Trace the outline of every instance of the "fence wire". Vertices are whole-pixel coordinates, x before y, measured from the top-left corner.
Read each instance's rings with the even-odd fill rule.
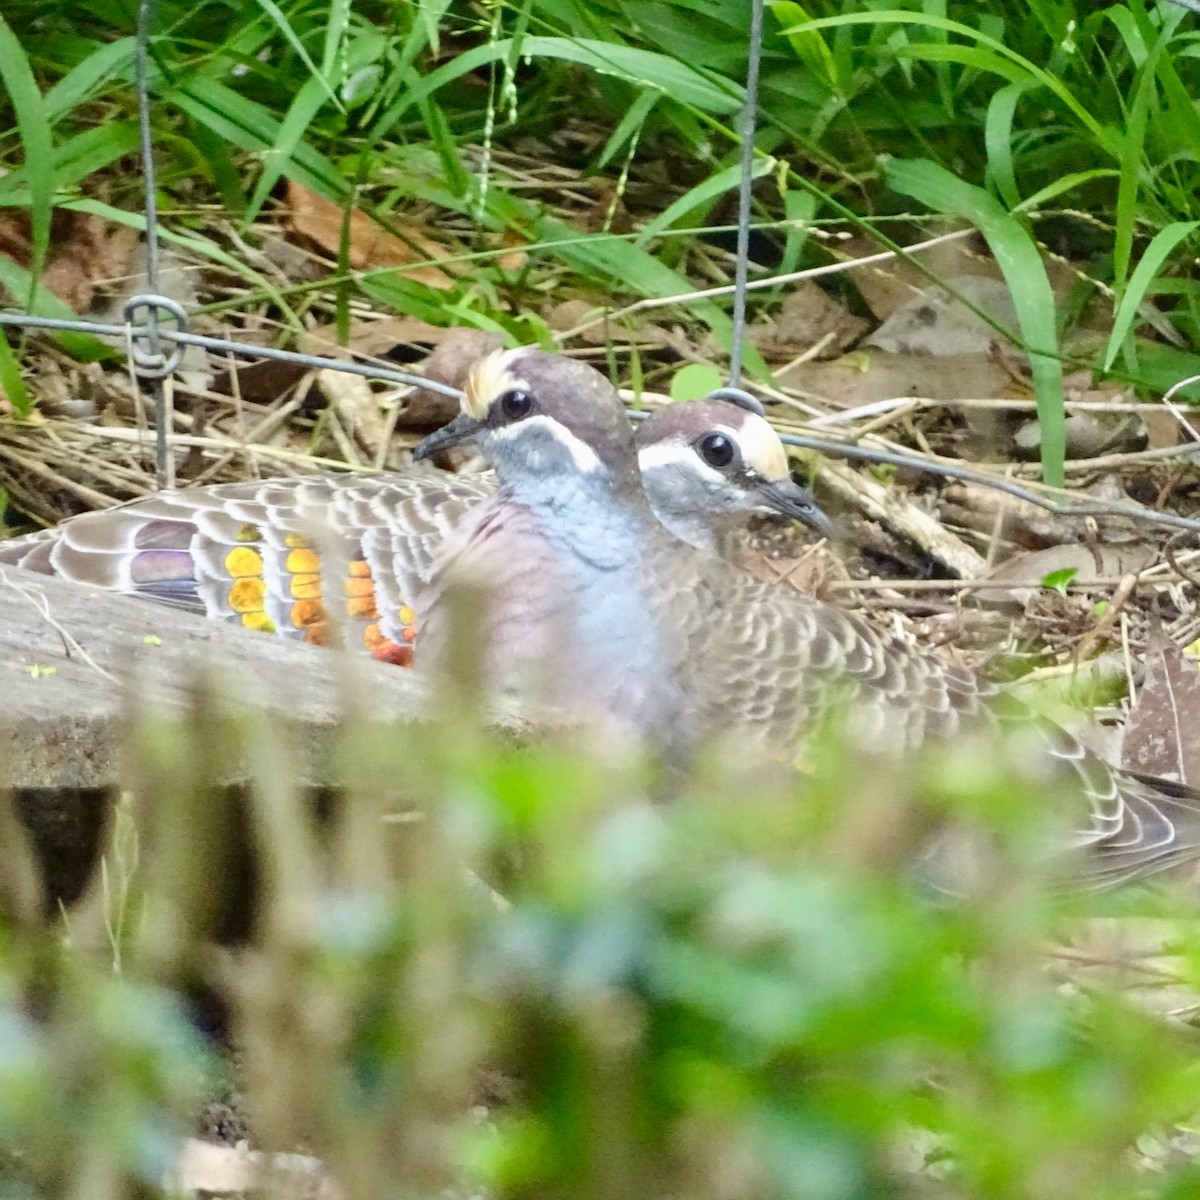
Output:
[[[135,85],[144,185],[145,246],[143,263],[148,290],[131,297],[124,307],[124,323],[45,317],[22,311],[0,311],[0,326],[85,333],[123,340],[131,368],[153,393],[156,427],[156,472],[158,487],[171,487],[173,476],[169,380],[179,365],[183,348],[193,346],[224,355],[257,360],[267,359],[438,392],[459,399],[461,390],[415,373],[192,333],[184,306],[158,291],[160,247],[153,141],[150,119],[149,54],[155,0],[139,0],[135,50]],[[780,432],[784,444],[841,457],[913,468],[940,478],[975,483],[1007,494],[1045,511],[1068,518],[1117,516],[1200,534],[1200,520],[1119,501],[1098,502],[1073,500],[1065,492],[1039,491],[954,462],[800,434]],[[745,103],[738,123],[741,151],[735,275],[733,294],[733,334],[728,386],[712,394],[763,411],[759,401],[740,388],[748,290],[780,282],[782,278],[747,281],[757,102],[757,82],[762,50],[763,0],[751,0],[749,58]],[[1200,454],[1200,443],[1172,448],[1178,457]],[[1197,7],[1191,0],[1173,0],[1188,8]],[[647,414],[634,410],[629,415],[638,420]]]

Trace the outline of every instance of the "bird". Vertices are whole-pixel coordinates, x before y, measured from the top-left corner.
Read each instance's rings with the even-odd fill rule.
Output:
[[[673,761],[685,762],[717,737],[743,754],[758,750],[795,757],[824,715],[836,710],[847,716],[846,734],[867,753],[897,754],[998,721],[1020,719],[1019,704],[996,684],[935,652],[884,634],[855,613],[755,578],[671,535],[652,515],[622,404],[606,379],[585,363],[519,347],[483,358],[469,374],[459,416],[415,448],[417,460],[459,444],[477,445],[495,470],[500,486],[445,541],[421,597],[425,624],[416,667],[434,671],[454,634],[450,594],[460,579],[487,585],[480,625],[480,672],[499,693],[531,696],[555,712],[620,721]],[[1072,770],[1088,807],[1069,836],[1070,849],[1090,849],[1087,882],[1099,887],[1200,857],[1200,794],[1182,785],[1114,769],[1052,722],[1030,718],[1049,759]]]
[[[367,475],[330,474],[167,490],[118,506],[73,517],[58,526],[0,543],[0,565],[15,565],[201,612],[216,619],[321,645],[342,636],[346,644],[394,665],[410,666],[419,618],[413,600],[440,546],[458,521],[495,491],[494,477],[420,469]],[[723,399],[669,404],[643,421],[637,437],[646,465],[646,486],[666,527],[705,553],[721,553],[730,524],[754,512],[772,512],[795,518],[826,534],[831,526],[806,490],[792,480],[783,445],[750,396],[740,405]],[[344,607],[331,618],[330,598],[341,594]]]

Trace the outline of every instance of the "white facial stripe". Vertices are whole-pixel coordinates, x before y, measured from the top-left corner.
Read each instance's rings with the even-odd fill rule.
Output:
[[[498,439],[509,440],[519,436],[532,427],[543,428],[567,449],[576,468],[583,474],[603,469],[601,461],[593,449],[576,436],[559,421],[544,414],[538,414],[491,431],[491,436]]]
[[[724,482],[725,477],[719,472],[705,463],[691,446],[679,440],[672,439],[649,444],[639,450],[638,457],[640,470],[644,473],[660,468],[681,466],[690,472],[704,477],[714,482]]]
[[[790,473],[786,453],[778,435],[767,421],[756,414],[746,411],[743,416],[740,428],[736,431],[727,427],[720,427],[722,432],[727,432],[740,446],[743,460],[749,467],[770,481],[777,481],[789,477]]]

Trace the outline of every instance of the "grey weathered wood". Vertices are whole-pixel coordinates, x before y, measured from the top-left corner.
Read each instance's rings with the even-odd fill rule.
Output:
[[[0,787],[106,787],[116,783],[121,728],[134,698],[158,711],[182,711],[201,670],[220,684],[227,679],[229,699],[318,736],[336,725],[348,693],[356,696],[356,706],[384,719],[419,716],[424,710],[423,690],[412,672],[366,659],[308,646],[67,581],[7,567],[0,570]]]

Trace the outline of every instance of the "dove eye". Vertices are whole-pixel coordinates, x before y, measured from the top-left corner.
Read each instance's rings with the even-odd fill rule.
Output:
[[[509,421],[518,421],[528,416],[533,412],[535,405],[534,397],[527,391],[519,389],[512,389],[502,394],[498,402],[501,414]]]
[[[715,432],[703,435],[696,443],[696,449],[703,461],[710,466],[718,469],[722,469],[730,465],[734,460],[736,453],[734,442],[730,437],[724,434]]]

